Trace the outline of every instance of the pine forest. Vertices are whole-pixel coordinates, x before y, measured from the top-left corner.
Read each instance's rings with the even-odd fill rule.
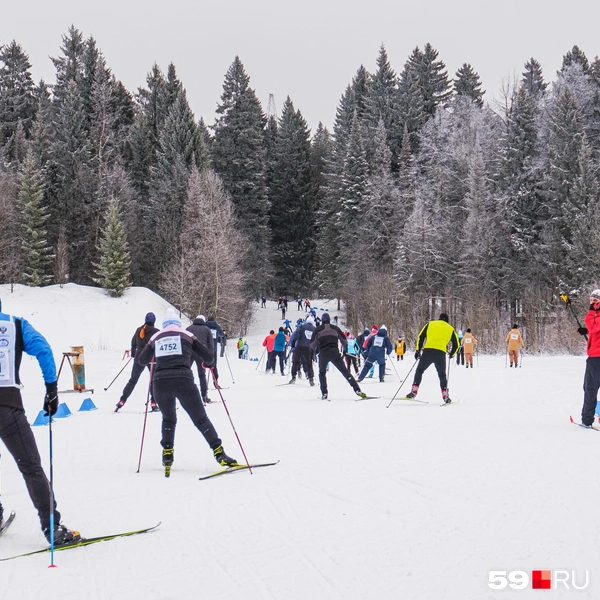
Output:
[[[468,61],[452,76],[432,44],[416,47],[397,71],[381,45],[373,73],[359,65],[335,107],[323,107],[324,114],[336,112],[331,132],[321,122],[313,132],[291,98],[282,99],[279,115],[262,107],[240,57],[235,56],[225,75],[213,123],[193,114],[175,65],[150,64],[143,89],[129,90],[116,79],[95,40],[70,26],[54,58],[55,82],[33,81],[27,50],[15,40],[0,47],[0,283],[38,286],[69,283],[100,286],[111,296],[121,296],[130,285],[150,287],[192,318],[199,312],[214,315],[230,331],[245,333],[253,304],[261,297],[336,298],[347,314],[347,326],[359,332],[366,325],[386,323],[391,333],[413,339],[425,321],[445,310],[456,328],[477,330],[482,351],[497,351],[509,326],[517,322],[534,351],[576,351],[581,343],[559,294],[569,293],[576,313],[583,314],[591,288],[600,287],[600,58],[590,60],[577,45],[565,53],[561,68],[550,81],[534,57],[524,62],[521,77],[503,91],[501,102],[485,103],[483,83]]]

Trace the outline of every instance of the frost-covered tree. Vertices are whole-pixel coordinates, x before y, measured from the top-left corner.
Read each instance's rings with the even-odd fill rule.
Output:
[[[115,196],[111,200],[107,211],[98,249],[99,261],[94,264],[95,272],[94,282],[101,286],[111,297],[121,297],[131,285],[130,274],[130,258],[126,236],[121,214],[119,199]]]
[[[49,283],[52,279],[51,268],[53,259],[52,246],[48,243],[47,224],[49,213],[43,202],[44,190],[42,172],[37,168],[33,157],[30,152],[23,163],[18,175],[18,202],[21,219],[21,236],[22,274],[23,282],[31,286],[41,286]]]
[[[479,75],[475,72],[470,64],[464,63],[460,69],[456,73],[454,83],[454,93],[458,96],[465,96],[471,98],[479,107],[483,107],[483,96],[486,92],[481,90],[481,81]]]

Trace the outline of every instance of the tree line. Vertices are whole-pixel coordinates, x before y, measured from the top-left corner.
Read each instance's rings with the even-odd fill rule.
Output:
[[[225,75],[214,123],[195,118],[173,63],[164,72],[154,63],[143,86],[133,93],[115,78],[95,40],[70,26],[54,61],[55,82],[33,82],[27,53],[16,40],[0,47],[0,282],[36,285],[71,282],[101,286],[116,297],[135,284],[158,291],[188,315],[212,313],[231,329],[243,330],[251,316],[251,303],[262,294],[338,298],[346,309],[349,327],[385,322],[392,332],[410,337],[427,319],[444,309],[458,328],[472,327],[485,349],[496,350],[503,328],[517,321],[525,330],[530,348],[571,350],[568,324],[557,295],[568,291],[581,311],[590,287],[598,287],[599,245],[600,59],[589,60],[576,45],[566,53],[553,82],[546,81],[540,65],[533,57],[524,64],[522,78],[507,86],[496,107],[485,103],[480,77],[467,62],[451,77],[431,43],[414,49],[397,74],[381,46],[372,74],[361,65],[341,95],[331,132],[320,123],[313,133],[288,96],[279,115],[264,112],[240,58],[236,56]]]

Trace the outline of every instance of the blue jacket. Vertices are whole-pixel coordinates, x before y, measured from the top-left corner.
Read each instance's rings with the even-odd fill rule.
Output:
[[[390,354],[393,350],[392,344],[387,335],[387,330],[383,329],[379,329],[377,333],[369,339],[366,349],[367,357],[370,360],[381,362],[385,361],[385,354]]]
[[[312,323],[305,323],[296,329],[289,343],[294,347],[309,348],[311,343],[312,337],[315,327]]]
[[[275,337],[273,350],[276,352],[280,351],[284,351],[287,343],[287,341],[285,333],[280,331]]]

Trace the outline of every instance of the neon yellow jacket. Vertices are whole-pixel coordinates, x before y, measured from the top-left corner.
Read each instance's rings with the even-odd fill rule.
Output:
[[[454,328],[448,322],[441,320],[432,320],[424,326],[417,337],[416,350],[420,351],[424,349],[435,349],[445,352],[449,343],[453,344],[450,351],[450,357],[455,355],[459,348],[459,343],[457,334]]]

